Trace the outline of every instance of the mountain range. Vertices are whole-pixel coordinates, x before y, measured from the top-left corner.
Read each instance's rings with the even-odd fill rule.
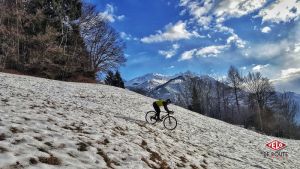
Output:
[[[185,87],[188,82],[193,78],[200,80],[205,81],[214,85],[219,81],[207,75],[199,75],[195,73],[188,71],[188,72],[171,75],[165,75],[156,73],[152,73],[141,76],[125,82],[125,85],[128,89],[150,97],[157,99],[165,99],[170,98],[176,103],[178,103],[181,95],[186,93]],[[289,92],[296,102],[300,105],[300,94],[295,93],[293,92]],[[299,111],[295,118],[296,123],[300,123],[300,106]],[[234,99],[231,100],[234,101]],[[187,107],[187,105],[184,106]],[[222,84],[225,85],[227,84]],[[191,98],[191,93],[190,96]]]

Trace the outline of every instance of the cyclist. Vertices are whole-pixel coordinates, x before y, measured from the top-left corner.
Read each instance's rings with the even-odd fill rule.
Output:
[[[171,100],[170,99],[164,100],[160,99],[158,100],[154,102],[153,101],[153,106],[156,112],[156,120],[158,121],[162,121],[162,119],[160,119],[160,111],[161,113],[160,107],[163,106],[165,110],[165,111],[170,112],[167,106],[167,105],[171,103]]]

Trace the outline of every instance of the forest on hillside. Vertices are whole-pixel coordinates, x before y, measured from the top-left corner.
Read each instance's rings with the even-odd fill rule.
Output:
[[[184,89],[177,95],[178,101],[175,103],[191,110],[210,117],[222,120],[229,123],[242,126],[246,128],[261,132],[270,135],[287,138],[300,139],[300,127],[295,121],[296,114],[299,110],[299,105],[293,98],[291,92],[277,92],[275,88],[268,78],[263,76],[260,72],[250,72],[245,76],[242,75],[236,67],[230,66],[226,79],[213,81],[209,79],[204,79],[197,77],[193,77],[187,80],[184,84]]]
[[[86,4],[79,0],[70,1],[60,0],[0,0],[0,71],[24,74],[60,80],[72,81],[95,82],[97,73],[105,72],[116,69],[125,62],[124,51],[125,45],[118,34],[96,10],[94,5]]]

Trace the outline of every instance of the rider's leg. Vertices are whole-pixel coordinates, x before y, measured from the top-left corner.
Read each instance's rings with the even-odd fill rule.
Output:
[[[158,105],[154,102],[153,105],[154,109],[156,112],[156,118],[159,119],[160,117],[160,109]]]

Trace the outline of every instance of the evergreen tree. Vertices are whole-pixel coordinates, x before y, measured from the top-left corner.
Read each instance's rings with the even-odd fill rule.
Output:
[[[114,73],[112,71],[108,71],[107,75],[104,81],[105,81],[105,84],[114,86],[115,80],[114,81],[115,77],[114,79]]]
[[[116,71],[115,76],[116,86],[121,88],[125,88],[123,79],[122,78],[119,71]]]
[[[105,79],[105,84],[117,87],[124,88],[125,88],[124,83],[124,81],[122,79],[119,71],[116,71],[114,74],[112,71],[108,71],[107,75]]]
[[[197,86],[193,86],[192,89],[192,103],[191,107],[193,110],[194,111],[200,113],[204,113],[202,112],[201,111],[200,102],[198,94],[196,87]]]

